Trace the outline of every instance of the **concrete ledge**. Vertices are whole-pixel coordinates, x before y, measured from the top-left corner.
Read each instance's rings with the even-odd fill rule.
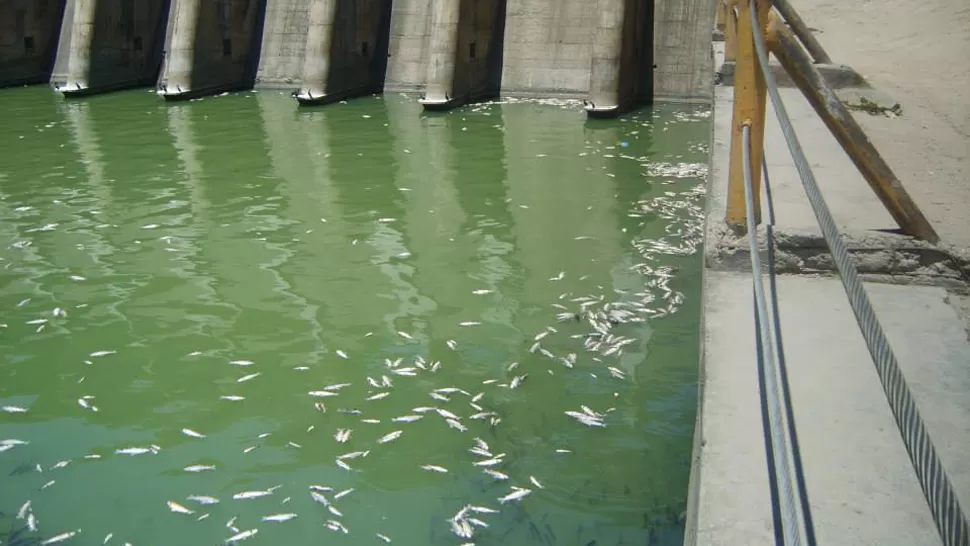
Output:
[[[867,81],[851,67],[845,65],[829,64],[815,64],[816,67],[832,88],[838,89],[852,87],[870,87]],[[717,70],[717,75],[720,85],[734,85],[735,62],[723,62]],[[776,63],[770,63],[770,67],[779,87],[795,87],[794,83],[781,65]]]
[[[970,292],[970,254],[967,250],[946,245],[935,246],[913,238],[889,233],[865,232],[843,234],[851,259],[864,279],[895,284],[909,284],[938,286],[961,292]],[[819,232],[775,229],[775,271],[788,274],[831,274],[837,271],[826,243]],[[715,226],[714,219],[709,218],[708,246],[706,252],[707,267],[717,270],[750,271],[750,256],[746,236],[737,236],[725,225]],[[759,229],[759,249],[765,252],[765,233]]]

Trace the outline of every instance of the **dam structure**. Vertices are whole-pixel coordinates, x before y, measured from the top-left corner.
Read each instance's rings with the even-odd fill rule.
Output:
[[[321,104],[386,91],[419,93],[425,109],[439,110],[503,95],[582,98],[590,116],[610,116],[658,99],[709,103],[712,96],[712,60],[710,36],[716,6],[712,0],[6,0],[0,3],[0,86],[47,82],[66,96],[82,96],[126,88],[155,86],[159,96],[171,101],[253,88],[289,89],[301,104]]]

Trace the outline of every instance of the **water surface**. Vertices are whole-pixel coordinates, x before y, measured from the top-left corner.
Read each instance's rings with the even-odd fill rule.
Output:
[[[684,107],[656,107],[616,121],[585,122],[577,105],[518,101],[468,107],[445,115],[423,115],[415,100],[395,95],[299,110],[288,96],[263,91],[170,105],[141,90],[67,102],[42,87],[0,93],[5,114],[0,139],[0,407],[0,542],[27,545],[78,529],[70,544],[169,544],[219,544],[239,532],[258,529],[246,544],[383,544],[423,545],[480,544],[680,544],[696,399],[700,278],[701,204],[709,126],[706,112]],[[480,519],[472,540],[456,536],[449,521],[467,504],[499,511],[460,517]],[[333,511],[310,497],[310,485],[324,486]],[[532,490],[524,499],[500,504],[513,487]],[[259,498],[233,500],[233,494],[271,489]],[[297,514],[284,523],[261,521],[266,515]],[[221,502],[205,506],[186,497],[213,496]],[[597,416],[585,425],[564,412]],[[345,444],[334,439],[339,428],[352,430]],[[129,447],[148,451],[137,456],[116,453]],[[382,444],[378,439],[397,430],[401,437]],[[186,472],[192,465],[215,466],[211,471]],[[484,467],[509,476],[505,481],[486,474]],[[171,512],[169,500],[193,513]]]

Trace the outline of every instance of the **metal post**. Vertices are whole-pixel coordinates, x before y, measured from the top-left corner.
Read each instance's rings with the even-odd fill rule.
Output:
[[[881,156],[848,110],[841,102],[796,39],[776,15],[772,14],[769,26],[767,44],[770,49],[860,171],[883,204],[905,234],[935,243],[939,240],[937,233],[908,194],[899,180]],[[732,178],[734,156],[732,146]]]
[[[746,207],[743,154],[744,145],[743,128],[749,125],[751,150],[750,156],[754,202],[755,223],[760,223],[761,165],[763,157],[764,128],[766,113],[767,87],[754,49],[753,32],[765,33],[772,0],[755,0],[758,14],[759,28],[752,28],[749,4],[747,0],[731,0],[730,11],[737,7],[737,57],[735,69],[733,117],[726,223],[737,231],[742,232],[746,231]]]

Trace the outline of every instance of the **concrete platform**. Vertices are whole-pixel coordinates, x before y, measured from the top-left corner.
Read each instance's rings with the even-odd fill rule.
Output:
[[[941,544],[874,368],[839,281],[825,278],[783,277],[779,281],[780,311],[794,410],[818,544],[903,546]],[[705,284],[705,373],[697,504],[697,545],[774,545],[757,377],[751,281],[749,273],[707,272]],[[866,288],[912,390],[929,431],[961,499],[970,500],[970,346],[955,309],[947,302],[946,292],[940,288],[870,284]]]

